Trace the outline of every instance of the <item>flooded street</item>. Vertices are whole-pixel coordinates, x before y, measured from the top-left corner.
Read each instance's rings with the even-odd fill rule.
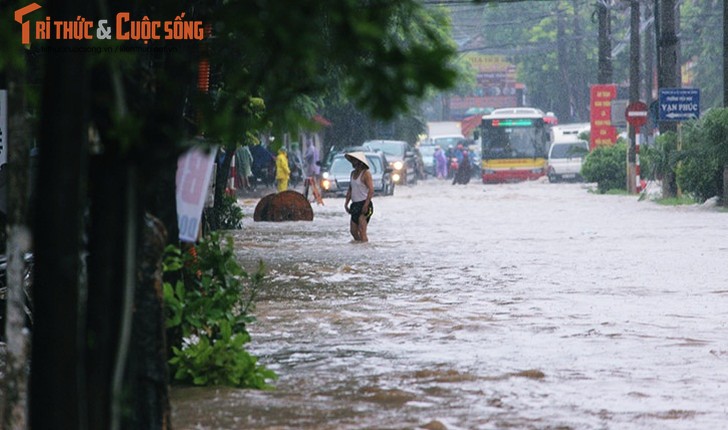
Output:
[[[234,235],[240,261],[252,270],[261,259],[268,267],[269,281],[260,295],[255,312],[258,321],[250,326],[252,353],[281,377],[268,392],[222,388],[174,388],[173,393],[173,424],[176,429],[450,429],[720,429],[728,425],[728,213],[700,206],[667,207],[633,197],[590,194],[584,184],[552,184],[541,182],[486,186],[476,181],[462,187],[428,179],[416,186],[397,188],[393,197],[376,197],[368,244],[352,244],[343,199],[328,198],[325,206],[314,206],[314,222],[254,223],[251,218],[257,200],[244,200],[245,227]]]

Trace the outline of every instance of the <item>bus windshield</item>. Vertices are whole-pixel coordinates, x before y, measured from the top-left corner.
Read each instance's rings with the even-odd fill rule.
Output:
[[[482,140],[483,159],[504,159],[540,158],[546,157],[548,137],[543,126],[535,122],[531,125],[515,125],[517,126],[500,125],[494,119],[493,124],[484,121]]]

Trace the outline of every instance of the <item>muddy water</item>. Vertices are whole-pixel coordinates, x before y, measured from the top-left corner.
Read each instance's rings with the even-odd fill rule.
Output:
[[[458,186],[432,181],[397,189],[394,197],[376,198],[369,244],[351,244],[342,199],[327,199],[325,207],[316,207],[313,223],[254,223],[250,218],[235,236],[240,261],[252,269],[260,258],[267,264],[270,281],[258,300],[251,351],[281,376],[272,392],[218,388],[176,388],[173,393],[173,425],[178,429],[720,429],[728,426],[728,213],[705,207],[664,207],[628,196],[600,196],[589,193],[584,185],[537,183],[490,186],[474,183]],[[256,201],[243,201],[245,213],[252,214]]]

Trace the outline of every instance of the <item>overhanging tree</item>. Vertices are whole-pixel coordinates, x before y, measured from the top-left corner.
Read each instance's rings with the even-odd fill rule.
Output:
[[[135,291],[155,285],[138,281],[138,269],[159,254],[144,252],[157,246],[159,229],[147,225],[167,227],[167,241],[175,242],[177,234],[174,195],[175,162],[191,137],[200,133],[221,144],[238,141],[242,134],[281,118],[301,96],[322,94],[328,85],[325,72],[334,67],[340,72],[342,86],[356,104],[378,118],[389,118],[406,109],[410,99],[422,96],[429,88],[448,89],[456,75],[448,65],[454,50],[419,16],[420,6],[414,1],[305,0],[294,2],[263,1],[185,2],[166,0],[153,3],[135,1],[87,3],[76,1],[49,4],[44,11],[55,19],[73,20],[78,16],[103,16],[126,10],[136,17],[148,16],[169,19],[184,12],[188,19],[201,19],[211,24],[213,37],[205,41],[213,68],[213,87],[208,95],[197,93],[195,81],[199,44],[178,42],[175,50],[124,55],[92,56],[60,54],[45,57],[39,134],[40,160],[38,197],[40,206],[33,224],[36,257],[35,290],[36,307],[30,408],[32,428],[166,428],[170,426],[163,357],[152,358],[137,351],[154,351],[154,342],[160,342],[158,317],[134,313]],[[260,118],[246,110],[246,103],[259,98],[265,101],[266,115]],[[162,224],[144,221],[147,212],[162,220]],[[21,49],[16,34],[7,43]],[[158,297],[143,295],[153,306]]]

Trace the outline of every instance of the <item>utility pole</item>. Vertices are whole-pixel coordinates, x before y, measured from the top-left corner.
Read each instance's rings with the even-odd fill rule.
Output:
[[[679,40],[677,36],[676,0],[655,0],[655,16],[658,23],[656,34],[657,41],[658,89],[680,87],[680,73],[678,57],[679,49]],[[662,180],[662,193],[665,198],[677,196],[677,186],[673,173],[668,170]],[[660,134],[670,131],[677,132],[677,123],[663,121],[658,123]]]
[[[630,78],[629,96],[630,104],[639,101],[640,91],[640,36],[639,32],[640,22],[640,5],[638,0],[631,0],[630,5]],[[627,189],[629,193],[635,193],[637,190],[635,185],[636,165],[635,138],[635,128],[630,126],[629,131],[630,144],[627,153]]]
[[[723,1],[723,68],[723,107],[726,108],[728,107],[728,32],[726,29],[726,23],[728,23],[728,1]]]
[[[609,5],[607,3],[608,0],[602,0],[597,2],[598,32],[598,84],[609,84],[613,82],[613,72],[611,54],[611,29]]]
[[[723,4],[723,80],[724,89],[723,90],[723,106],[724,108],[728,107],[728,32],[726,29],[726,23],[728,23],[728,1],[724,0]],[[723,171],[723,206],[728,207],[728,164],[725,164]]]
[[[652,31],[647,31],[644,40],[644,55],[645,71],[644,75],[645,87],[645,102],[649,107],[654,100],[655,100],[653,96],[654,84],[655,84],[653,76],[655,69],[655,40],[653,35],[656,30],[656,26],[652,26]],[[646,20],[651,14],[654,18],[655,13],[654,9],[651,9],[648,4],[644,4],[644,15]]]

